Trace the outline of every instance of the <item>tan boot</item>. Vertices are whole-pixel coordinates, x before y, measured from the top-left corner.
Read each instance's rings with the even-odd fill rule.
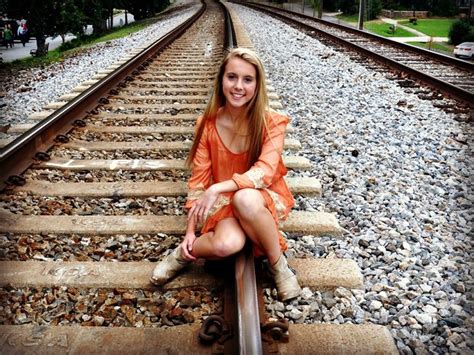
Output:
[[[159,286],[165,284],[169,280],[176,275],[176,273],[182,269],[191,262],[181,257],[181,247],[177,247],[172,253],[167,256],[157,264],[150,279],[151,283]]]
[[[299,286],[295,272],[288,265],[285,256],[281,254],[277,262],[273,265],[269,267],[271,273],[274,278],[278,293],[279,300],[285,301],[297,297],[301,292],[301,287]]]

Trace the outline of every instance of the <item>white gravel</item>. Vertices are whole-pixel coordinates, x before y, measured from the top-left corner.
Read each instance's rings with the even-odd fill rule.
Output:
[[[262,32],[263,14],[233,4],[263,61],[272,84],[280,95],[297,131],[296,136],[303,144],[303,154],[314,162],[314,170],[308,174],[321,178],[325,195],[320,200],[298,197],[298,208],[336,212],[340,223],[348,232],[343,239],[306,237],[290,240],[291,254],[349,258],[357,261],[364,276],[365,290],[353,290],[347,294],[344,289],[305,296],[285,307],[268,297],[270,303],[267,308],[276,316],[286,316],[298,323],[309,323],[321,321],[340,323],[371,323],[389,326],[400,353],[469,353],[473,351],[471,301],[471,278],[469,264],[471,257],[472,188],[469,182],[471,175],[473,129],[468,124],[456,121],[454,114],[447,114],[411,93],[407,93],[393,81],[354,62],[345,54],[338,52],[276,20],[266,16]]]
[[[1,125],[23,123],[31,113],[41,111],[44,106],[56,100],[62,95],[70,92],[70,90],[92,77],[98,72],[108,67],[119,60],[136,47],[147,43],[154,39],[156,40],[167,33],[197,12],[201,5],[197,4],[173,14],[169,17],[130,35],[126,37],[96,44],[83,50],[61,62],[42,68],[30,70],[23,70],[5,84],[5,96],[4,100],[5,106],[0,114]]]

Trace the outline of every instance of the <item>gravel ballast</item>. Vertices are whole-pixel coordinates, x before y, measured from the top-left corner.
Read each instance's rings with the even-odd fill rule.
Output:
[[[446,113],[411,93],[407,93],[393,81],[351,60],[349,55],[335,51],[316,40],[272,18],[265,17],[265,32],[261,27],[263,15],[238,5],[232,5],[237,12],[265,65],[268,77],[279,94],[296,130],[295,136],[304,145],[301,153],[313,162],[314,170],[308,173],[321,179],[324,193],[321,200],[298,197],[297,208],[337,212],[340,223],[347,231],[343,239],[306,237],[290,239],[290,252],[297,256],[338,257],[356,259],[364,276],[365,290],[347,290],[340,287],[333,292],[316,292],[306,289],[300,298],[287,305],[275,301],[274,290],[266,289],[267,309],[276,317],[284,316],[297,323],[329,322],[336,323],[374,323],[388,326],[401,353],[462,353],[473,351],[470,287],[471,231],[469,227],[472,198],[469,181],[472,163],[469,149],[472,145],[472,126],[455,120],[465,118]]]

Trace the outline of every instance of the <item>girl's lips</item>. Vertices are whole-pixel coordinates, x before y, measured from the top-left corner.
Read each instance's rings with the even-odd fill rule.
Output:
[[[245,96],[246,95],[240,94],[231,94],[234,99],[239,99]]]

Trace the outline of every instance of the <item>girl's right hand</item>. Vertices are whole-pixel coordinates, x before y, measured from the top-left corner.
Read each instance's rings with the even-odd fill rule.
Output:
[[[192,261],[196,260],[196,257],[195,257],[191,254],[193,245],[196,239],[195,233],[193,232],[187,232],[185,236],[184,241],[181,243],[182,253],[185,259]]]

